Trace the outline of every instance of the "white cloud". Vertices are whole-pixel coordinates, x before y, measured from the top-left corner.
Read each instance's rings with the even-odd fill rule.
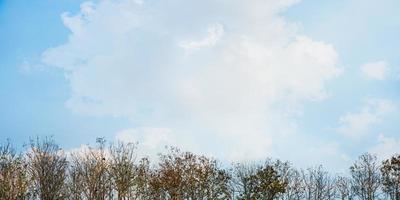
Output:
[[[175,145],[175,140],[171,134],[171,130],[164,128],[158,128],[142,127],[144,128],[134,129],[129,129],[121,131],[116,135],[117,140],[124,142],[136,142],[141,141],[141,144],[149,148],[156,148],[161,145],[161,146],[166,145]]]
[[[71,161],[72,161],[76,158],[84,158],[89,155],[91,156],[94,155],[98,156],[102,155],[103,156],[107,159],[111,158],[111,155],[109,150],[107,146],[105,146],[105,147],[102,151],[98,149],[98,146],[93,146],[85,145],[81,144],[80,147],[69,149],[66,151],[65,155],[66,155],[68,160]]]
[[[315,137],[315,135],[309,136],[302,134],[289,134],[281,137],[279,140],[275,139],[272,149],[273,151],[271,156],[283,160],[288,160],[293,163],[294,166],[305,169],[306,168],[313,166],[323,165],[325,168],[334,173],[341,173],[347,171],[348,167],[352,162],[352,160],[347,154],[344,149],[338,141],[333,140],[329,139],[325,140],[320,137]],[[318,133],[319,135],[322,133]]]
[[[378,62],[373,62],[367,63],[361,66],[360,68],[362,72],[366,77],[379,80],[385,80],[387,77],[388,69],[389,71],[388,65],[386,61],[376,61]]]
[[[298,157],[309,157],[306,163],[302,163],[300,164],[302,168],[306,168],[311,166],[315,166],[322,165],[330,171],[334,173],[345,173],[352,162],[352,159],[344,152],[342,150],[339,144],[335,143],[327,143],[329,142],[317,145],[309,143],[309,147],[294,153],[301,156]],[[298,160],[298,158],[293,158],[293,160]],[[310,158],[309,155],[314,155]]]
[[[378,144],[371,149],[370,152],[377,154],[378,158],[383,159],[387,159],[394,155],[395,154],[399,154],[400,152],[400,139],[393,138],[391,137],[387,137],[383,134],[380,134],[378,138]]]
[[[195,50],[206,47],[210,47],[214,46],[223,35],[224,34],[224,30],[222,25],[220,24],[216,24],[214,25],[209,27],[207,31],[208,33],[207,37],[202,39],[198,41],[196,40],[183,41],[178,45],[189,51],[194,50]]]
[[[75,156],[82,157],[87,154],[90,150],[90,146],[88,145],[83,144],[79,146],[80,147],[70,149],[66,151],[66,155],[70,158],[72,157],[70,156]]]
[[[177,139],[170,129],[165,128],[161,128],[141,127],[143,128],[130,129],[122,130],[116,134],[116,140],[119,141],[129,143],[134,143],[138,142],[138,153],[140,157],[148,156],[154,160],[157,156],[158,153],[163,152],[166,146],[179,146]]]
[[[340,118],[339,121],[340,124],[339,131],[347,136],[351,137],[358,138],[367,134],[370,133],[370,128],[380,123],[385,116],[387,114],[394,111],[396,107],[394,103],[388,100],[382,99],[367,99],[362,106],[358,112],[348,113]]]
[[[255,0],[250,2],[239,0],[228,0],[216,1],[212,0],[190,1],[182,0],[160,1],[141,1],[123,0],[117,1],[103,0],[96,4],[83,4],[81,11],[77,15],[63,14],[64,25],[71,30],[68,41],[64,44],[47,50],[43,53],[43,63],[65,70],[73,93],[66,104],[74,111],[85,114],[123,116],[130,118],[140,127],[161,127],[169,130],[180,144],[192,141],[189,146],[207,151],[215,152],[221,156],[234,159],[263,157],[268,154],[276,136],[290,124],[295,112],[286,110],[300,110],[303,102],[320,100],[326,97],[328,93],[325,88],[326,82],[336,77],[340,71],[337,67],[337,53],[331,45],[317,41],[302,35],[297,31],[296,26],[280,16],[281,12],[298,0]],[[132,135],[146,134],[138,132]]]

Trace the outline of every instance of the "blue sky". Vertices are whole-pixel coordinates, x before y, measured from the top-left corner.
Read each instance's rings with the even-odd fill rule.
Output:
[[[104,0],[90,2],[78,0],[45,0],[41,1],[1,0],[0,5],[0,119],[1,139],[10,138],[17,144],[23,144],[30,137],[38,135],[53,135],[67,150],[94,141],[96,137],[103,136],[110,140],[140,141],[143,152],[151,154],[166,144],[216,156],[224,160],[260,159],[269,156],[290,160],[300,166],[323,164],[332,170],[342,171],[362,152],[369,151],[385,157],[400,150],[399,118],[400,46],[400,16],[395,9],[400,7],[400,2],[395,0],[373,1],[350,0],[346,1],[288,0],[277,1],[257,0],[253,2],[233,1],[212,1]]]

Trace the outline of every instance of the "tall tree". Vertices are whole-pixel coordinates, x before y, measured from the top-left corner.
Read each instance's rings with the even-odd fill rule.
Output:
[[[155,196],[154,188],[152,188],[152,180],[155,173],[154,172],[150,166],[150,162],[149,158],[145,157],[140,159],[139,164],[138,162],[136,173],[137,171],[136,184],[137,188],[136,189],[137,198],[135,199],[145,200],[149,200],[156,199]]]
[[[214,200],[222,199],[226,199],[230,196],[229,183],[229,174],[224,170],[219,168],[217,162],[214,160],[204,156],[200,156],[187,152],[182,152],[176,148],[170,148],[168,154],[161,154],[158,168],[153,172],[152,186],[156,192],[154,199],[170,199],[174,200],[183,199],[216,199]]]
[[[379,198],[379,189],[381,185],[381,176],[379,170],[380,167],[377,161],[377,156],[366,153],[359,157],[357,161],[350,168],[350,172],[352,179],[352,189],[355,195],[362,200],[373,200]]]
[[[109,169],[111,180],[112,178],[114,188],[117,193],[117,200],[133,199],[137,197],[138,195],[136,191],[137,189],[137,182],[138,174],[137,172],[138,168],[136,165],[136,145],[133,143],[129,143],[127,144],[120,142],[116,145],[110,145],[110,165]]]
[[[97,148],[89,147],[82,152],[77,152],[72,155],[72,162],[70,168],[70,174],[75,176],[74,177],[71,182],[72,187],[71,187],[76,194],[75,195],[78,199],[83,197],[83,199],[92,200],[101,200],[110,199],[113,197],[112,188],[112,182],[109,173],[109,163],[108,161],[109,157],[107,154],[105,146],[105,140],[102,138],[98,138],[96,141],[98,146]]]
[[[3,145],[0,145],[0,199],[15,200],[22,200],[30,198],[29,188],[30,184],[25,167],[26,169],[26,162],[24,158],[19,154],[17,154],[15,150],[11,145],[8,140],[7,143]]]
[[[303,171],[303,175],[305,192],[305,199],[308,200],[331,200],[335,198],[335,194],[336,190],[335,186],[335,182],[334,178],[330,176],[328,172],[324,170],[322,166],[317,166],[319,167],[311,168],[307,169],[307,171]]]
[[[396,155],[391,157],[391,158],[384,161],[381,167],[382,178],[383,190],[391,200],[400,200],[400,155]]]
[[[286,188],[287,184],[280,174],[277,168],[277,165],[275,165],[268,160],[268,161],[261,165],[253,164],[236,164],[236,165],[233,171],[233,176],[235,192],[236,199],[245,200],[254,200],[258,199],[269,200],[277,199],[280,194],[284,193]]]
[[[231,184],[233,199],[250,199],[251,197],[251,188],[249,177],[255,174],[257,170],[258,166],[257,164],[253,163],[235,163],[232,170],[232,177]]]
[[[281,200],[300,200],[304,199],[305,195],[304,193],[305,191],[304,181],[302,175],[302,173],[297,169],[290,167],[284,177],[284,179],[287,184],[285,192],[280,197]]]
[[[28,172],[33,181],[35,194],[42,200],[66,199],[66,186],[65,182],[67,175],[67,169],[68,163],[66,157],[63,152],[55,142],[52,138],[45,138],[42,140],[38,138],[35,140],[30,140],[30,148],[27,154],[28,160],[29,158]]]
[[[353,191],[352,190],[351,181],[352,180],[347,177],[342,176],[338,176],[337,181],[336,179],[337,197],[341,200],[352,200],[354,197]]]

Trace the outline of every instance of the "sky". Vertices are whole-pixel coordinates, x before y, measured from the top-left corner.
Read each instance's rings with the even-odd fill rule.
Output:
[[[215,157],[225,162],[259,160],[268,157],[288,160],[301,167],[323,164],[329,170],[344,172],[357,156],[367,151],[384,158],[400,151],[400,58],[398,54],[400,50],[400,15],[397,11],[400,2],[396,0],[345,0],[329,1],[307,0],[203,0],[199,1],[167,0],[45,0],[37,1],[15,0],[0,0],[0,141],[11,139],[16,145],[24,145],[31,137],[52,135],[64,149],[78,148],[83,144],[93,143],[96,137],[104,137],[109,141],[138,141],[141,153],[148,155],[161,151],[166,144]]]

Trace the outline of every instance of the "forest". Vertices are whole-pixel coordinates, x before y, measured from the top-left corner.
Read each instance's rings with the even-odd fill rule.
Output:
[[[15,146],[8,140],[0,145],[0,200],[26,200],[30,199],[53,200],[104,200],[108,199],[127,200],[200,200],[216,199],[249,200],[332,200],[336,199],[345,200],[373,200],[377,199],[400,200],[400,155],[395,155],[380,162],[376,155],[368,153],[360,155],[349,168],[348,173],[344,175],[333,174],[325,170],[323,166],[316,166],[305,169],[298,169],[289,162],[268,158],[261,162],[233,163],[228,166],[224,166],[216,159],[184,151],[174,147],[166,147],[166,151],[158,155],[157,161],[151,162],[148,157],[139,157],[137,153],[138,144],[118,142],[108,143],[102,138],[98,138],[95,144],[81,151],[68,152],[59,147],[52,137],[31,139],[22,150],[17,151]]]

